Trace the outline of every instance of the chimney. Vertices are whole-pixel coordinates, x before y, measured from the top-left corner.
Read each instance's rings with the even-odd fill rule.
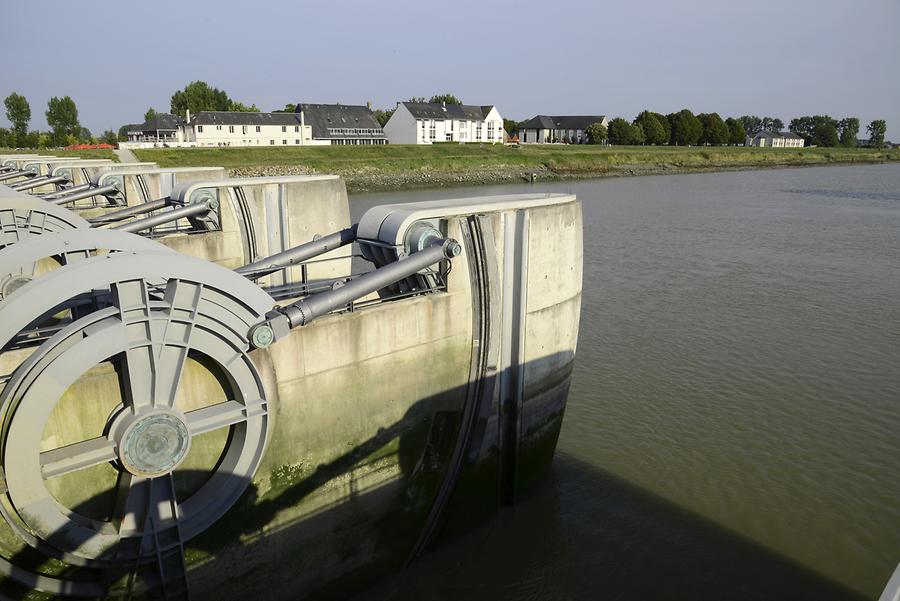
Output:
[[[446,105],[446,101],[442,101],[442,107],[444,107],[445,109]]]
[[[189,123],[191,118],[190,111],[188,108],[186,111],[186,122]]]
[[[371,112],[372,108],[372,103],[371,101],[367,101],[366,104],[367,107]]]
[[[304,113],[301,109],[300,112],[301,130],[301,134],[305,126],[305,118]]]

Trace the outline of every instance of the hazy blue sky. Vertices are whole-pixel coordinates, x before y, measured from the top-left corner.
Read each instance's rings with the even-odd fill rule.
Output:
[[[697,0],[527,1],[385,2],[345,0],[323,2],[123,1],[82,0],[76,3],[48,0],[4,3],[0,39],[0,99],[15,89],[31,101],[34,127],[43,128],[47,100],[53,95],[74,97],[83,124],[96,132],[141,120],[147,107],[168,110],[171,93],[197,78],[227,91],[231,97],[270,111],[296,101],[394,106],[395,101],[447,91],[472,104],[496,104],[504,117],[522,119],[538,114],[603,114],[632,118],[644,107],[665,113],[687,107],[696,112],[718,111],[723,117],[745,114],[770,115],[785,120],[804,114],[857,115],[864,125],[875,117],[888,120],[888,137],[900,142],[900,0]]]

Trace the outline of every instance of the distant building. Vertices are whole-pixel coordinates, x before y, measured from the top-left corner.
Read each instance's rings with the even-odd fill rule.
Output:
[[[188,111],[186,120],[172,115],[158,115],[145,125],[125,127],[129,140],[119,145],[124,148],[136,148],[160,146],[181,147],[238,147],[330,145],[337,144],[345,145],[386,144],[385,134],[368,106],[301,104],[294,113],[203,111],[193,116]]]
[[[765,130],[759,132],[752,137],[747,136],[746,143],[747,146],[782,148],[787,147],[804,147],[804,139],[800,136],[792,132],[774,132]]]
[[[561,142],[577,144],[588,143],[586,128],[595,123],[602,123],[606,128],[609,122],[607,117],[603,115],[573,116],[554,116],[538,115],[520,124],[518,128],[518,138],[520,143],[548,143]]]
[[[437,142],[478,143],[503,143],[503,121],[496,107],[492,105],[460,105],[437,103],[400,102],[384,127],[384,132],[391,144],[432,144]]]
[[[349,145],[379,145],[388,143],[384,131],[371,110],[370,106],[360,106],[337,104],[298,104],[296,111],[304,115],[304,120],[311,128],[312,138],[315,144]]]
[[[124,127],[128,142],[136,145],[157,146],[173,144],[183,141],[181,128],[184,124],[184,119],[175,115],[163,113],[158,113],[150,120],[142,124],[134,124]]]
[[[196,114],[184,127],[184,142],[190,146],[204,147],[291,146],[309,145],[313,143],[312,138],[311,127],[303,122],[303,113],[266,113],[203,111]]]

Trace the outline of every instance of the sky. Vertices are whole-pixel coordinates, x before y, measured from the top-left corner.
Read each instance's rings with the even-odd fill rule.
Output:
[[[10,2],[2,10],[0,99],[15,91],[26,96],[32,106],[32,128],[46,128],[44,113],[49,97],[71,95],[78,107],[81,123],[96,133],[141,121],[148,107],[168,112],[171,93],[198,79],[226,91],[231,98],[270,111],[295,102],[362,104],[370,100],[375,108],[388,108],[407,98],[449,92],[471,104],[495,104],[505,118],[521,120],[540,114],[601,114],[631,118],[644,109],[667,113],[689,107],[694,113],[716,111],[723,117],[751,114],[781,118],[785,122],[798,115],[857,116],[864,126],[876,117],[888,121],[888,138],[900,143],[900,0],[602,0],[413,2],[408,0],[307,2],[274,0],[253,4],[203,0],[135,2],[116,0]],[[4,111],[0,110],[0,126],[8,126]]]

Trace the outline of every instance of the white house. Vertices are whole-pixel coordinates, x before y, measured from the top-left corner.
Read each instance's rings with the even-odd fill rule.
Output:
[[[431,144],[437,142],[449,142],[466,143],[470,142],[503,143],[503,120],[495,106],[460,105],[437,103],[400,102],[392,115],[384,127],[384,132],[391,144]]]
[[[747,136],[746,146],[769,147],[779,148],[790,147],[804,147],[804,139],[800,136],[792,132],[774,132],[765,130],[759,132],[751,138]]]
[[[129,141],[119,145],[124,148],[169,147],[218,147],[340,145],[386,144],[387,140],[381,127],[368,106],[313,104],[301,104],[294,113],[282,113],[202,111],[192,117],[189,111],[185,120],[173,115],[159,115],[149,122],[138,126],[127,126]]]
[[[147,147],[177,144],[183,142],[183,131],[184,119],[175,115],[163,113],[158,113],[150,120],[142,124],[134,124],[128,125],[123,128],[128,140],[126,146],[139,147]]]
[[[569,116],[554,116],[538,115],[520,124],[518,130],[518,143],[548,143],[561,142],[579,144],[588,142],[586,131],[589,126],[595,123],[600,123],[607,127],[609,122],[607,117],[603,115]]]
[[[292,146],[309,145],[313,143],[311,126],[305,124],[303,113],[266,113],[203,111],[191,118],[188,114],[188,121],[184,127],[184,140],[188,145],[200,147],[257,146]]]

